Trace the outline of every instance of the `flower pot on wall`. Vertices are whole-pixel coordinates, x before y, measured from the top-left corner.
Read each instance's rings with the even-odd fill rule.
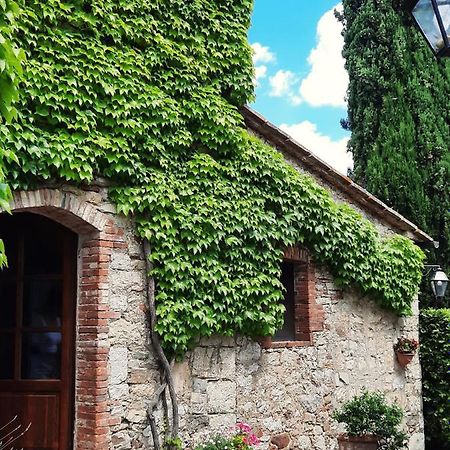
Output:
[[[377,450],[378,444],[378,437],[371,435],[358,436],[340,435],[338,438],[339,446],[339,450]]]
[[[414,353],[406,353],[396,352],[397,360],[400,365],[400,366],[404,367],[410,363],[414,356]]]

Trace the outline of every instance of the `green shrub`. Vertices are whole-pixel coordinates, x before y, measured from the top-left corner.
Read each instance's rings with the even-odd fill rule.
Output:
[[[422,366],[423,384],[423,393],[425,428],[426,443],[429,448],[438,448],[442,450],[450,449],[450,379],[449,375],[450,365],[450,309],[423,309],[420,314],[420,357]]]
[[[388,405],[383,394],[379,392],[372,393],[365,391],[360,396],[356,396],[351,400],[347,402],[339,409],[334,412],[332,416],[335,420],[345,425],[347,434],[355,436],[368,435],[373,435],[378,436],[379,449],[388,450],[395,450],[404,448],[406,441],[406,435],[398,429],[403,417],[403,411],[398,405]]]

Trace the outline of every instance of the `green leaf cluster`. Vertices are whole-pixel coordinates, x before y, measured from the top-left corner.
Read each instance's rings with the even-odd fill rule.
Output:
[[[14,153],[3,146],[4,135],[7,129],[6,125],[12,120],[15,115],[16,111],[13,105],[14,101],[18,99],[18,93],[17,89],[19,80],[22,74],[22,69],[21,65],[24,55],[23,51],[18,49],[12,42],[12,37],[15,27],[15,17],[19,11],[18,5],[14,1],[8,0],[0,0],[0,126],[4,124],[0,133],[0,209],[9,210],[9,201],[11,198],[11,193],[9,188],[5,182],[4,164],[4,160],[14,160]],[[3,243],[0,239],[0,268],[7,263]]]
[[[450,448],[450,348],[450,309],[430,309],[422,309],[420,316],[420,357],[423,370],[423,393],[425,428],[425,435],[430,444],[439,449],[446,450]]]
[[[5,141],[8,149],[18,154],[18,160],[8,162],[8,179],[14,188],[31,188],[45,181],[87,183],[101,175],[112,182],[110,193],[120,212],[136,217],[138,235],[149,240],[152,250],[153,275],[156,281],[157,329],[165,349],[180,355],[200,337],[215,334],[272,335],[282,323],[280,264],[284,247],[296,244],[307,246],[317,261],[328,266],[342,286],[357,284],[364,293],[371,294],[381,305],[400,314],[408,314],[420,279],[423,254],[410,240],[399,236],[381,238],[375,228],[347,205],[336,203],[322,187],[287,164],[278,152],[247,133],[238,108],[253,98],[253,70],[247,34],[252,6],[252,0],[47,0],[27,0],[20,17],[18,43],[27,56],[16,121]]]

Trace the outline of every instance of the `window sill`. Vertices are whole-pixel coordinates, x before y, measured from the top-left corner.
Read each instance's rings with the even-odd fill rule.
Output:
[[[301,347],[312,346],[313,344],[312,340],[305,340],[283,341],[273,341],[271,337],[265,337],[258,339],[258,341],[262,348],[267,349],[273,349],[290,348]]]

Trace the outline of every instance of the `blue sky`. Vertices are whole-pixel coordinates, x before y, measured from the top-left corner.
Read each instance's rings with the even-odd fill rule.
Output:
[[[254,60],[257,74],[256,101],[252,107],[293,136],[302,144],[342,172],[351,164],[351,160],[345,149],[349,134],[340,127],[339,121],[347,115],[344,96],[347,83],[347,76],[343,66],[341,51],[342,47],[341,26],[333,16],[333,9],[340,6],[337,0],[320,0],[316,1],[298,0],[256,0],[249,35],[249,40],[255,51]]]

